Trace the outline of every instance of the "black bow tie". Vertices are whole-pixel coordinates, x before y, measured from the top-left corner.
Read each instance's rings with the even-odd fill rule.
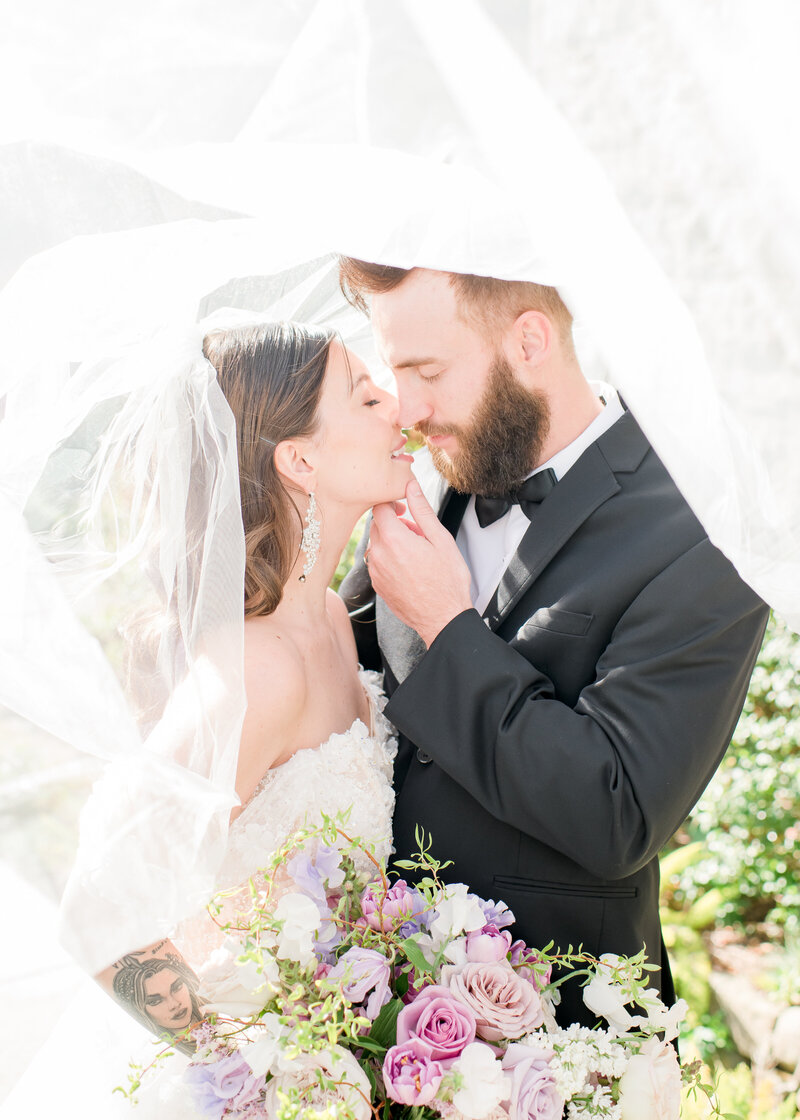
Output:
[[[478,495],[475,499],[475,509],[479,524],[483,528],[493,523],[505,514],[513,505],[518,504],[529,519],[533,516],[536,507],[550,492],[558,480],[554,471],[548,468],[533,475],[524,481],[518,488],[501,497],[487,497]]]

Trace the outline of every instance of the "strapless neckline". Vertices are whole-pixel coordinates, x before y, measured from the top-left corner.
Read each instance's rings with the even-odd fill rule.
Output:
[[[241,820],[251,805],[275,779],[275,775],[296,763],[298,757],[324,753],[330,744],[353,737],[357,739],[365,738],[374,740],[378,735],[378,721],[380,714],[378,699],[382,694],[379,674],[359,666],[358,675],[362,690],[367,701],[369,725],[358,715],[345,730],[332,732],[327,739],[313,747],[302,748],[294,752],[286,761],[268,769],[261,778],[236,819]]]

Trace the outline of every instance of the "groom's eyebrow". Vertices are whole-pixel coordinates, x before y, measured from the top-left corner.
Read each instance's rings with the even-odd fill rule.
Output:
[[[433,357],[414,357],[393,364],[393,369],[400,369],[418,367],[437,363],[438,359]]]

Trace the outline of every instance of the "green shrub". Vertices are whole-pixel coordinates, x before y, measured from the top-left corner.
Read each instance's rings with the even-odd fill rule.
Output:
[[[715,917],[718,924],[770,921],[783,925],[800,913],[800,639],[773,615],[769,625],[741,717],[728,752],[718,772],[686,825],[687,839],[702,843],[703,854],[672,877],[670,905],[688,909],[711,890],[721,898]]]

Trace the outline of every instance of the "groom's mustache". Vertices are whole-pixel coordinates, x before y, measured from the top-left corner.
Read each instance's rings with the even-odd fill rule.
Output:
[[[429,424],[427,421],[420,421],[409,429],[409,433],[412,437],[423,438],[453,435],[457,437],[460,433],[460,427],[453,425],[447,425],[441,426]]]

